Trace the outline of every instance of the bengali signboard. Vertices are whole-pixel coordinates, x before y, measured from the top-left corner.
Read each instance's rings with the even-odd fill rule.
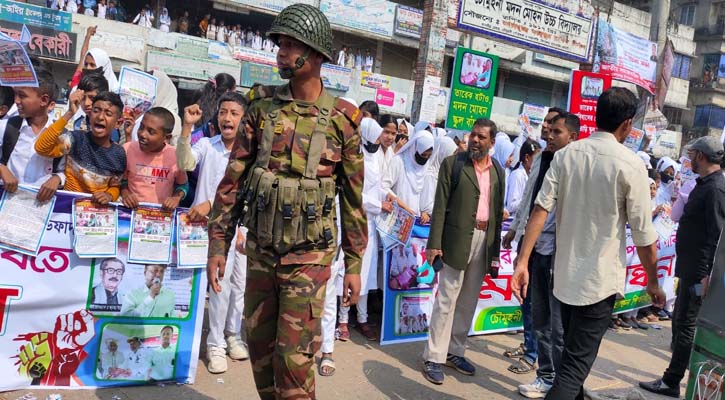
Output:
[[[395,3],[385,0],[361,0],[353,2],[346,0],[320,0],[320,8],[331,24],[366,32],[386,37],[393,37],[395,18]]]
[[[468,30],[500,41],[511,42],[537,51],[546,52],[559,57],[579,62],[589,62],[591,54],[594,25],[594,21],[591,17],[585,16],[542,0],[461,0],[457,23],[459,29]]]
[[[31,34],[31,38],[27,45],[29,55],[37,56],[69,61],[74,61],[75,59],[77,37],[75,33],[69,32],[64,32],[45,27],[26,25]],[[12,38],[18,40],[21,36],[23,24],[12,22],[0,21],[0,32],[6,34]]]
[[[142,65],[144,57],[145,42],[143,38],[134,36],[119,34],[108,32],[102,32],[98,31],[91,37],[90,48],[98,47],[106,51],[110,57],[133,62]]]
[[[599,96],[606,90],[611,87],[612,80],[612,76],[597,73],[574,70],[571,75],[568,102],[568,110],[579,117],[580,121],[580,127],[579,140],[588,137],[596,130],[596,107]]]
[[[456,52],[446,124],[446,128],[458,130],[470,131],[477,118],[490,118],[494,94],[499,60],[496,56],[466,48],[459,47]]]
[[[360,85],[364,87],[375,89],[381,89],[390,90],[390,81],[389,77],[384,75],[363,71],[362,70]]]
[[[423,22],[423,11],[418,9],[402,5],[396,5],[396,13],[394,29],[394,33],[399,36],[408,37],[418,39],[420,38],[422,32]]]
[[[25,24],[29,26],[43,27],[57,31],[71,32],[72,14],[67,12],[54,10],[30,4],[6,0],[0,0],[0,19],[6,21],[14,22],[20,24]]]
[[[610,24],[605,20],[599,17],[596,50],[594,60],[594,71],[612,75],[613,79],[629,82],[639,86],[654,94],[655,88],[658,53],[657,44],[646,39],[631,34]]]
[[[178,35],[176,42],[176,52],[180,54],[197,58],[206,58],[208,55],[209,40],[198,38],[186,35]]]
[[[268,65],[245,62],[242,62],[241,73],[240,86],[245,87],[251,87],[255,84],[270,85],[280,85],[286,83],[287,81],[280,78],[277,67]]]
[[[240,64],[235,61],[211,60],[191,57],[155,51],[148,51],[147,56],[147,70],[153,71],[160,70],[170,76],[201,80],[206,80],[214,76],[219,73],[227,73],[235,77],[240,77]]]
[[[0,297],[0,391],[28,388],[82,388],[142,385],[154,382],[172,381],[193,384],[197,368],[205,299],[206,273],[201,269],[179,269],[174,265],[144,265],[130,262],[127,257],[131,220],[130,210],[118,207],[118,221],[107,219],[117,230],[118,253],[115,257],[79,258],[74,248],[73,202],[79,195],[58,192],[37,256],[33,257],[5,249],[0,249],[0,266],[3,272]],[[98,215],[84,216],[83,222],[90,223]],[[159,292],[153,300],[149,296],[150,288]]]
[[[259,1],[253,0],[231,0],[231,2],[237,4],[249,7],[252,7],[269,11],[275,12],[275,13],[279,12],[288,6],[294,4],[298,3],[302,3],[315,6],[316,1],[312,0],[263,0]]]
[[[324,86],[329,89],[334,89],[339,91],[346,92],[350,89],[352,70],[349,68],[327,63],[322,65],[321,72],[321,76]]]

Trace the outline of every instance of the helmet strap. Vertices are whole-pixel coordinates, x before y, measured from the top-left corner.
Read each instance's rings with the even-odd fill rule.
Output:
[[[307,49],[303,55],[297,58],[295,62],[295,66],[291,68],[280,68],[279,71],[280,77],[283,79],[291,79],[294,75],[295,72],[303,67],[307,59],[310,55],[310,49]]]

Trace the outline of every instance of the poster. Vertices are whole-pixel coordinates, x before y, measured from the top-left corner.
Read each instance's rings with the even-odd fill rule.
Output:
[[[40,27],[29,25],[25,25],[31,35],[27,45],[27,49],[30,55],[55,59],[75,62],[77,37],[76,33],[60,31],[45,27]],[[16,40],[20,40],[23,28],[23,24],[11,22],[0,21],[0,32],[5,34]]]
[[[33,67],[23,45],[16,41],[0,38],[0,85],[15,87],[23,86],[38,87],[38,81]]]
[[[641,149],[645,135],[645,131],[637,128],[632,127],[630,133],[627,137],[623,143],[623,145],[631,150],[635,153]]]
[[[206,80],[214,76],[219,73],[227,73],[235,77],[240,77],[240,64],[233,60],[210,60],[207,58],[199,58],[150,50],[146,54],[146,69],[150,71],[160,70],[170,76],[201,80]]]
[[[118,216],[116,206],[101,206],[89,199],[79,199],[74,200],[72,213],[73,221],[73,247],[76,254],[79,258],[115,257],[117,253],[117,234]]]
[[[570,81],[567,110],[572,113],[578,116],[580,120],[580,128],[579,139],[588,138],[596,129],[596,107],[599,96],[606,90],[611,87],[612,77],[608,75],[582,71],[577,70],[573,70]]]
[[[657,44],[648,40],[631,34],[610,24],[604,18],[598,18],[597,44],[594,59],[594,71],[612,75],[613,79],[624,81],[640,86],[652,94],[655,94],[655,80],[657,67],[658,53]]]
[[[42,387],[69,388],[73,389],[148,384],[150,379],[194,383],[198,360],[204,309],[204,293],[206,286],[206,273],[200,270],[181,270],[172,265],[145,271],[147,266],[129,263],[125,257],[131,215],[129,209],[119,208],[118,228],[120,255],[116,258],[81,259],[72,250],[72,205],[77,195],[59,191],[37,258],[6,250],[0,250],[0,267],[4,271],[0,286],[0,356],[0,391]],[[134,291],[147,289],[147,276],[161,280],[161,293],[172,293],[172,310],[160,317],[151,316],[122,315],[121,308],[130,303]]]
[[[379,89],[390,90],[390,80],[388,76],[374,73],[370,72],[362,71],[360,85],[364,87],[375,89]]]
[[[331,24],[386,37],[393,37],[395,17],[395,3],[385,0],[362,0],[354,2],[343,0],[320,0],[320,8]]]
[[[133,213],[131,231],[129,235],[128,256],[129,261],[140,263],[156,263],[167,264],[171,262],[171,239],[173,223],[173,214],[169,211],[164,211],[160,208],[148,206],[139,206]]]
[[[422,96],[420,102],[419,121],[423,121],[435,124],[438,112],[438,105],[440,101],[440,94],[441,90],[440,86],[442,78],[433,76],[425,76],[424,80]]]
[[[204,58],[208,56],[208,47],[209,41],[206,39],[198,38],[186,35],[178,35],[176,39],[176,52],[179,54],[199,58]]]
[[[177,248],[178,264],[179,268],[188,268],[205,267],[207,263],[208,249],[209,240],[207,226],[208,222],[206,218],[198,222],[193,221],[189,218],[188,211],[178,211],[176,216],[177,226],[176,236],[177,238]]]
[[[545,117],[548,107],[540,105],[528,103],[524,103],[522,107],[522,114],[527,116],[531,124],[536,124],[538,125],[542,123]]]
[[[352,76],[352,69],[328,63],[322,64],[321,73],[321,77],[325,88],[346,92],[350,89],[350,87]]]
[[[118,92],[124,104],[123,115],[129,117],[135,115],[140,115],[148,111],[152,106],[156,97],[158,77],[124,66],[120,70]]]
[[[274,66],[247,62],[241,62],[241,75],[240,86],[251,88],[254,84],[271,85],[279,85],[287,83],[287,81],[282,79],[279,75],[278,67]]]
[[[59,11],[48,8],[26,3],[7,0],[0,0],[0,14],[3,20],[25,25],[52,29],[57,31],[70,32],[72,23],[72,14],[64,11]]]
[[[143,65],[146,44],[143,38],[139,36],[134,36],[100,31],[96,31],[96,33],[91,37],[90,48],[97,47],[105,50],[111,58],[116,58],[134,63],[139,65]]]
[[[381,333],[381,345],[405,342],[427,340],[427,329],[437,291],[437,275],[428,264],[424,255],[430,226],[413,225],[410,242],[405,246],[398,245],[384,251],[384,288],[383,321]],[[522,329],[522,315],[520,305],[513,294],[511,283],[516,255],[514,250],[501,249],[499,274],[496,279],[487,274],[482,282],[475,313],[472,319],[469,336]],[[630,235],[627,231],[625,296],[616,301],[613,314],[617,314],[649,306],[651,302],[646,292],[647,278]],[[674,275],[676,226],[659,233],[657,261],[659,282],[665,291],[668,299],[675,297],[675,282]],[[507,233],[509,221],[504,221],[502,237]],[[515,242],[512,249],[518,248]]]
[[[594,21],[589,10],[569,9],[560,2],[537,0],[461,0],[457,20],[457,28],[470,31],[500,41],[509,43],[577,62],[584,63],[590,61],[594,28]]]
[[[446,124],[446,128],[458,130],[470,131],[475,121],[480,118],[490,118],[493,101],[499,60],[497,56],[465,48],[459,47],[456,52]]]
[[[656,102],[657,108],[661,111],[664,107],[667,94],[669,88],[673,70],[675,57],[673,45],[671,41],[667,40],[663,53],[663,63],[661,71],[657,77],[656,88]]]
[[[263,0],[259,1],[255,0],[230,0],[231,3],[243,5],[261,9],[267,11],[274,12],[275,15],[282,10],[288,6],[297,3],[302,3],[311,5],[315,5],[316,2],[313,0]]]
[[[16,193],[3,192],[0,198],[0,248],[8,249],[32,256],[37,256],[55,203],[55,198],[43,203],[38,202],[36,198],[38,190],[33,188],[18,186]]]
[[[415,215],[407,210],[401,207],[394,201],[392,212],[382,214],[376,218],[376,227],[382,238],[384,243],[388,243],[392,245],[394,243],[405,245],[410,237],[415,221]]]
[[[394,29],[394,33],[399,36],[420,39],[423,28],[423,11],[419,9],[398,4],[396,7],[396,11]]]

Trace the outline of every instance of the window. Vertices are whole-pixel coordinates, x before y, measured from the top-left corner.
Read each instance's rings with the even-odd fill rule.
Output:
[[[709,127],[722,129],[725,124],[725,109],[711,105],[702,105],[700,106],[696,106],[695,113],[694,127]]]
[[[686,25],[690,26],[694,25],[694,18],[695,14],[696,4],[686,4],[681,6],[680,13],[679,24]]]
[[[675,53],[672,73],[672,77],[687,80],[689,80],[689,73],[691,61],[691,57]]]
[[[670,125],[682,125],[682,109],[664,106],[663,113],[667,119]]]

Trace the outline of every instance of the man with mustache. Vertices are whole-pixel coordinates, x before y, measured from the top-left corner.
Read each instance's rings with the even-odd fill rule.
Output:
[[[120,307],[123,296],[119,290],[119,286],[123,278],[125,271],[125,266],[123,262],[116,258],[107,258],[101,262],[100,268],[101,274],[101,282],[97,285],[93,287],[91,298],[91,304],[97,305],[117,306],[110,311],[120,311]]]
[[[433,384],[442,384],[444,379],[443,365],[453,368],[462,374],[471,376],[475,374],[475,367],[464,358],[466,341],[484,276],[488,271],[496,276],[499,258],[505,179],[503,168],[489,153],[494,144],[497,128],[493,121],[482,118],[475,122],[469,137],[468,151],[450,156],[443,161],[440,167],[426,255],[428,262],[434,265],[436,257],[441,257],[444,265],[438,273],[439,285],[430,321],[428,342],[424,354],[423,375]]]

